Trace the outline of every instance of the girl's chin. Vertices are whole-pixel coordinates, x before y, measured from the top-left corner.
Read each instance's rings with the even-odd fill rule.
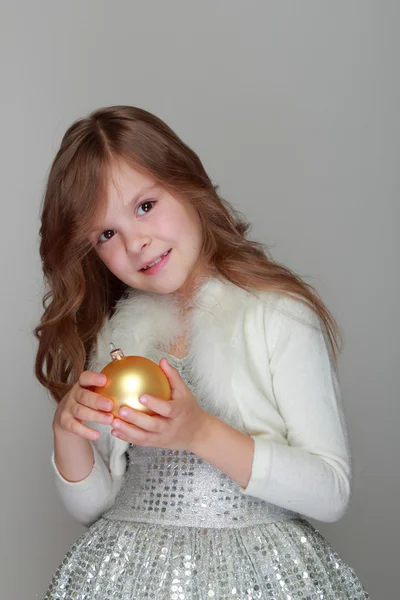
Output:
[[[140,278],[140,280],[136,280],[132,282],[126,282],[129,287],[146,292],[156,293],[161,295],[174,294],[179,294],[181,289],[184,289],[181,283],[174,284],[169,277],[163,281],[155,278],[151,278],[143,280],[145,278]]]

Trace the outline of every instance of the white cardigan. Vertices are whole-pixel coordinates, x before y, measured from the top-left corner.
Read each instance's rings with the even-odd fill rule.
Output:
[[[251,475],[248,485],[242,492],[318,520],[332,522],[341,518],[348,506],[351,486],[351,462],[338,377],[322,322],[313,310],[297,300],[275,292],[257,292],[253,295],[230,283],[213,278],[205,282],[197,293],[196,307],[189,314],[190,351],[191,364],[209,408],[220,418],[253,438],[255,443]],[[166,348],[179,331],[178,306],[173,296],[153,294],[132,290],[129,296],[121,299],[113,317],[105,322],[98,336],[98,344],[90,359],[89,370],[100,371],[110,360],[109,345],[111,341],[127,355],[142,355],[155,359],[158,348]],[[99,440],[92,442],[95,460],[92,472],[81,482],[69,482],[62,477],[54,463],[54,450],[51,459],[57,488],[68,512],[84,525],[90,525],[113,503],[121,485],[126,468],[128,443],[112,436],[108,425],[88,423],[102,433]]]

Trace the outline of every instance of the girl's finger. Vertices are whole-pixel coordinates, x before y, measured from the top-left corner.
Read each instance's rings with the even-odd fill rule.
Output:
[[[174,406],[173,401],[169,401],[161,400],[150,395],[146,394],[139,397],[139,402],[153,411],[158,414],[164,417],[172,418]]]
[[[81,437],[91,440],[96,440],[100,438],[100,433],[94,429],[90,428],[79,421],[73,418],[70,422],[66,430],[70,433],[73,433]]]
[[[106,424],[111,424],[113,420],[113,415],[109,413],[103,412],[98,410],[94,410],[88,407],[78,403],[74,403],[71,409],[71,413],[73,417],[82,421],[91,421]]]
[[[133,424],[128,423],[122,420],[115,419],[112,426],[111,434],[121,439],[129,442],[135,444],[145,444],[154,445],[154,433],[149,431],[144,430],[140,428]]]
[[[177,369],[170,365],[167,359],[164,358],[160,360],[159,365],[167,377],[170,385],[171,391],[171,395],[178,390],[179,390],[181,385],[183,381]]]
[[[119,411],[119,417],[124,421],[134,425],[146,431],[159,433],[162,429],[163,422],[159,416],[151,415],[145,413],[141,411],[132,409],[128,407],[124,406]],[[114,419],[113,428],[116,424],[118,428],[118,418],[116,422]]]
[[[76,402],[87,407],[97,410],[101,410],[108,411],[112,410],[113,404],[111,400],[106,398],[95,392],[88,390],[84,388],[79,388],[75,396]]]
[[[90,371],[85,371],[80,374],[78,382],[80,386],[84,387],[88,387],[103,386],[107,381],[107,377],[103,374]]]

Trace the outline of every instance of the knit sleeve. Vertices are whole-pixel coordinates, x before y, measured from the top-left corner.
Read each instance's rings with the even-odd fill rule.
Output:
[[[252,436],[255,444],[251,476],[246,489],[242,489],[243,493],[264,499],[269,502],[321,521],[332,522],[342,517],[349,503],[351,488],[351,461],[337,370],[328,344],[327,333],[318,315],[309,307],[294,299],[284,297],[276,306],[267,323],[266,337],[268,345],[274,397],[280,414],[286,425],[286,444],[277,443],[260,434]]]
[[[94,457],[93,469],[86,478],[77,482],[71,482],[65,479],[58,470],[54,460],[54,449],[51,458],[51,462],[56,488],[63,504],[71,516],[84,525],[88,526],[95,522],[108,507],[112,505],[123,481],[123,473],[116,475],[110,470],[110,436],[105,426],[92,422],[86,424],[101,433],[99,440],[91,441]]]

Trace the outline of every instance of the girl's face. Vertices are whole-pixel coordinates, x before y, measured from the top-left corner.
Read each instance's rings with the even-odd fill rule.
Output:
[[[104,218],[101,222],[95,223],[90,238],[98,255],[112,273],[119,279],[132,288],[163,294],[178,292],[186,298],[191,294],[195,276],[205,271],[204,267],[194,272],[195,264],[199,256],[203,239],[201,224],[196,210],[191,204],[171,194],[150,177],[122,163],[114,172],[112,180],[108,183],[108,196]]]

